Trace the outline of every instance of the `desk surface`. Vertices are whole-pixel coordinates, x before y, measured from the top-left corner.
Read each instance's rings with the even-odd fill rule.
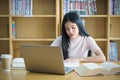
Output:
[[[37,73],[28,72],[25,70],[12,70],[9,72],[2,71],[0,68],[0,80],[97,80],[95,79],[100,80],[120,80],[120,75],[105,76],[98,76],[86,77],[82,77],[80,76],[75,72],[74,71],[66,75],[59,75],[51,74]]]

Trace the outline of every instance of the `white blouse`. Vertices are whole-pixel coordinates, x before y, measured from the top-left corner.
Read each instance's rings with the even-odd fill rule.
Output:
[[[77,39],[72,39],[70,40],[70,44],[68,50],[68,57],[76,58],[87,57],[88,55],[88,51],[91,50],[93,52],[97,51],[99,48],[100,50],[99,46],[98,46],[93,38],[89,36],[90,37],[79,36],[81,37],[75,38]],[[50,45],[53,46],[57,46],[62,47],[61,43],[62,45],[62,37],[61,36],[57,38],[55,39],[57,40],[53,41],[54,42]]]

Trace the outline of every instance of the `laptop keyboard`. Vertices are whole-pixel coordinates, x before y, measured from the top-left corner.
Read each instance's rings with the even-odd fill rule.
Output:
[[[75,69],[75,67],[65,67],[65,72],[69,72]]]
[[[65,72],[67,73],[73,70],[80,65],[79,64],[78,62],[74,63],[76,62],[73,63],[69,62],[65,63],[64,61]]]

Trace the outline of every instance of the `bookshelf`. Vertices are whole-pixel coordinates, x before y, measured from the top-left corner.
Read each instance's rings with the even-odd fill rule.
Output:
[[[60,18],[59,13],[60,13],[60,0],[0,0],[0,54],[4,54],[4,53],[11,54],[13,57],[21,57],[20,46],[21,44],[45,44],[45,45],[48,45],[51,44],[51,42],[59,36]],[[13,36],[13,32],[12,31],[14,29],[12,27],[13,20],[15,22],[15,36]],[[24,5],[25,2],[27,4],[27,6]],[[24,12],[28,10],[28,12]],[[24,9],[24,7],[27,7]],[[23,3],[23,5],[21,3]],[[29,6],[29,8],[27,6]],[[16,7],[16,9],[14,7]],[[29,11],[28,9],[30,9]],[[18,11],[19,10],[19,12]]]
[[[10,53],[10,48],[9,50],[10,46],[9,48],[10,44],[9,30],[9,1],[7,0],[1,0],[0,3],[0,54],[5,53],[3,54],[8,53]]]
[[[22,44],[44,44],[49,45],[54,39],[60,35],[61,35],[61,26],[60,28],[61,23],[64,13],[64,0],[30,0],[32,1],[32,5],[31,9],[32,11],[32,15],[13,15],[11,10],[13,5],[12,4],[11,2],[15,0],[0,0],[0,54],[4,54],[6,53],[10,54],[14,57],[21,57],[20,46]],[[120,22],[120,15],[112,15],[111,12],[111,0],[96,0],[96,7],[97,11],[95,15],[81,15],[81,18],[85,20],[85,26],[87,30],[90,34],[95,40],[101,48],[103,51],[108,61],[109,61],[109,51],[110,41],[115,41],[117,42],[119,58],[120,61],[120,31],[119,33],[120,27],[119,28]],[[17,36],[13,37],[12,32],[12,22],[15,21],[15,29],[16,35]],[[22,0],[17,0],[20,1],[24,1]]]
[[[120,27],[119,28],[120,22],[119,24],[120,20],[120,15],[115,15],[111,14],[111,0],[96,0],[96,10],[97,10],[95,14],[85,15],[80,15],[80,16],[84,21],[85,19],[85,26],[90,35],[93,37],[104,53],[107,59],[108,62],[109,60],[109,56],[110,50],[109,52],[110,41],[115,41],[117,42],[118,52],[118,60],[120,60],[120,49],[119,51],[120,47],[120,31],[119,33]],[[68,9],[68,11],[70,10],[71,11],[76,10],[78,9],[73,9],[73,3],[75,7],[75,4],[79,4],[78,5],[80,4],[75,2],[76,1],[80,2],[80,0],[68,0],[68,2],[64,0],[61,0],[61,23],[63,18],[63,17],[65,13],[67,10]],[[68,3],[70,8],[69,9],[67,8],[65,7]],[[72,8],[70,7],[71,5],[72,7]],[[87,0],[82,0],[85,1]]]

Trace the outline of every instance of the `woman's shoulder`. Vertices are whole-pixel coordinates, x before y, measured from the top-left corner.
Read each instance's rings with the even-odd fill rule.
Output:
[[[60,36],[56,38],[55,41],[56,42],[61,42],[62,40],[62,36]]]
[[[89,36],[82,36],[82,38],[86,41],[90,42],[91,41],[95,41],[93,37]]]
[[[93,37],[89,36],[83,36],[81,37],[87,40],[93,39]]]
[[[61,40],[62,38],[62,36],[59,36],[55,39],[57,40]]]
[[[88,36],[87,39],[93,39],[93,37],[92,36]]]
[[[60,36],[58,37],[52,42],[51,46],[61,46],[62,37]]]

